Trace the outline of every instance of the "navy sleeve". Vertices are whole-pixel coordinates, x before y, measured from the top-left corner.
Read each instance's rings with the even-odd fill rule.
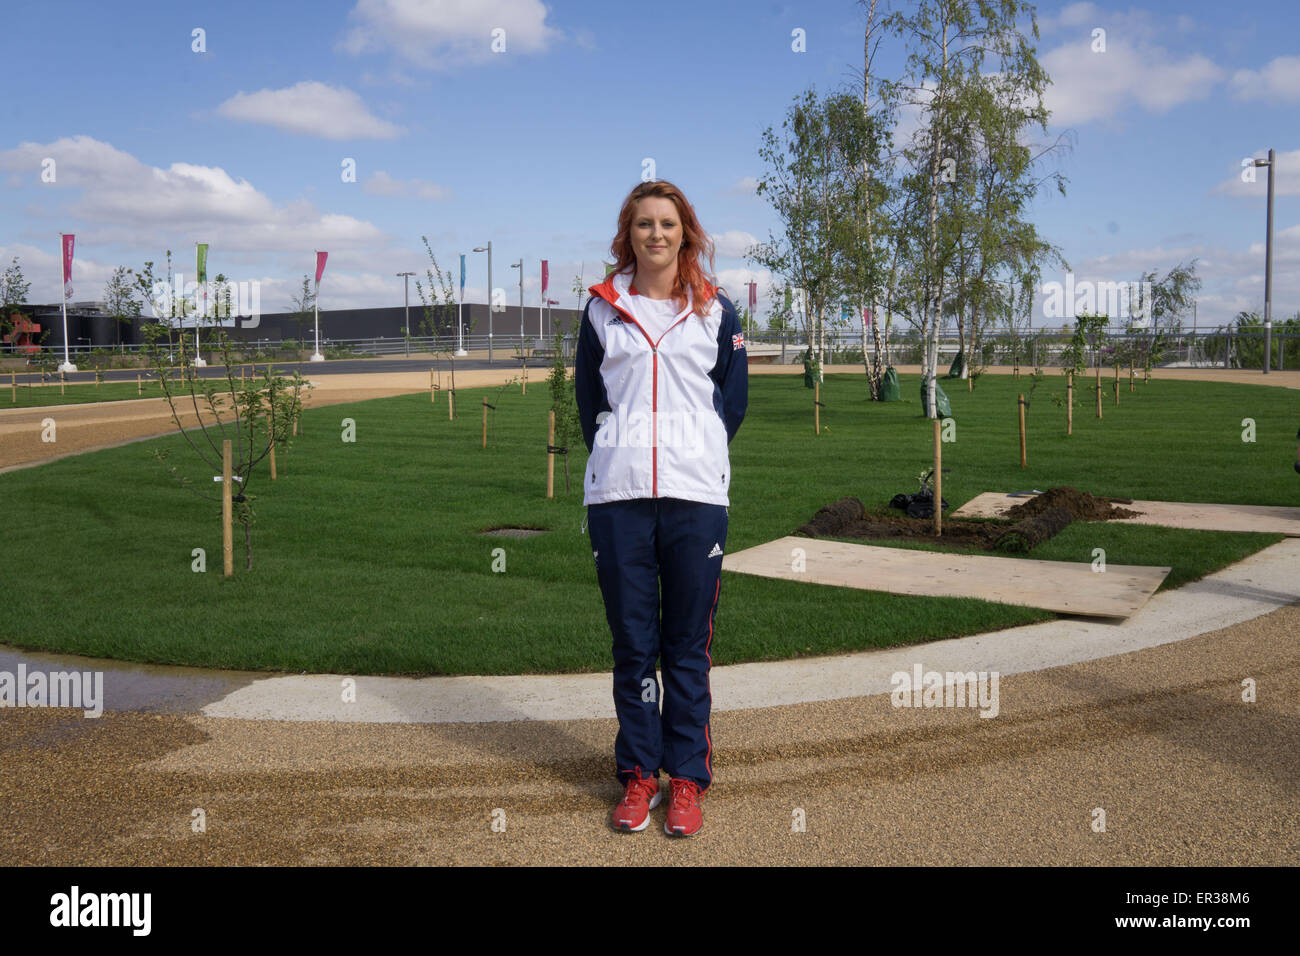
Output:
[[[575,396],[584,440],[589,453],[593,450],[595,433],[597,429],[596,418],[603,411],[611,411],[600,369],[604,352],[589,316],[591,299],[583,311],[575,357]]]
[[[718,337],[718,361],[709,373],[720,389],[721,415],[725,423],[728,443],[733,439],[746,414],[748,394],[748,360],[743,338],[743,331],[735,308],[725,296],[718,295],[724,311]]]

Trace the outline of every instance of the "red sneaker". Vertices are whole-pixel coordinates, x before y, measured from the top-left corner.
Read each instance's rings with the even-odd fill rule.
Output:
[[[633,777],[628,781],[624,796],[613,812],[611,821],[613,828],[629,832],[639,832],[647,827],[649,820],[649,811],[660,804],[662,797],[657,776],[644,778]]]
[[[701,794],[699,786],[690,780],[670,778],[671,789],[669,807],[665,824],[665,832],[671,836],[692,836],[702,828],[702,811],[698,801]]]

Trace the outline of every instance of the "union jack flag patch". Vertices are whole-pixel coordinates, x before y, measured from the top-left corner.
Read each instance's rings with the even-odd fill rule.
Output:
[[[737,333],[732,336],[733,347],[733,351],[744,347],[743,333]]]

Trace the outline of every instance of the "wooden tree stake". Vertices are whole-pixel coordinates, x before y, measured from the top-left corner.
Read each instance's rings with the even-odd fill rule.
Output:
[[[933,421],[934,453],[933,492],[933,505],[934,527],[936,536],[942,536],[942,510],[941,427],[940,419],[936,417]]]
[[[819,382],[814,381],[814,406],[815,428],[815,434],[820,435],[819,412],[821,404],[819,400]]]
[[[555,433],[555,412],[552,408],[548,413],[548,438],[547,445],[548,449],[547,460],[547,499],[553,498],[554,480],[554,453],[550,450],[554,447]]]
[[[1101,371],[1099,363],[1096,369],[1096,416],[1099,420],[1103,417],[1102,408],[1102,400]]]
[[[1072,420],[1073,398],[1073,370],[1067,373],[1067,436],[1072,435]]]
[[[486,401],[486,396],[482,396],[482,447],[486,449],[487,429],[487,418],[488,404]]]
[[[1025,414],[1025,399],[1023,394],[1020,394],[1018,398],[1019,431],[1020,453],[1020,464],[1022,468],[1027,467],[1027,444]]]
[[[267,424],[270,441],[269,453],[270,461],[270,476],[272,481],[277,480],[276,456],[275,439],[271,415],[268,411]]]
[[[222,502],[223,526],[223,573],[226,578],[233,576],[232,494],[232,441],[226,438],[223,442],[223,479]]]

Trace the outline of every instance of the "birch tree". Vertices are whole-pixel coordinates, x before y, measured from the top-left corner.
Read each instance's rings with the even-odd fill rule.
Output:
[[[923,342],[923,372],[927,417],[936,417],[935,385],[945,289],[944,279],[949,263],[941,246],[940,209],[942,185],[953,182],[958,171],[955,157],[949,153],[958,138],[958,129],[969,120],[961,108],[970,101],[965,89],[979,81],[986,67],[1018,87],[1042,89],[1047,80],[1028,37],[1019,29],[1018,20],[1026,17],[1034,41],[1039,37],[1033,6],[1021,0],[918,0],[912,12],[895,12],[883,20],[883,27],[903,39],[909,51],[904,76],[890,87],[919,114],[919,127],[907,155],[914,168],[909,183],[925,204],[923,256],[919,260],[921,292],[920,330]]]

